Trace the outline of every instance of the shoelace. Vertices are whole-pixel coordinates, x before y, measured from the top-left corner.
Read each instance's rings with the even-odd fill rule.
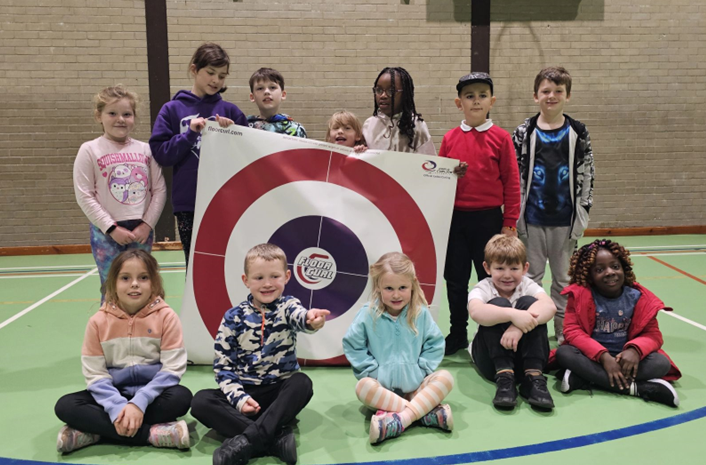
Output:
[[[535,377],[532,379],[532,383],[536,389],[544,393],[544,392],[548,393],[548,390],[545,379],[541,377]]]
[[[388,417],[384,417],[381,421],[382,421],[381,435],[383,439],[385,438],[396,437],[400,435],[403,430],[401,422],[396,415],[393,414]]]
[[[159,446],[165,447],[169,447],[176,446],[179,442],[179,433],[175,424],[168,426],[158,426],[154,429],[156,430],[154,434],[156,442]]]

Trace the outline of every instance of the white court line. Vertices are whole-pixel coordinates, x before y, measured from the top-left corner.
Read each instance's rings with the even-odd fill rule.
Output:
[[[73,277],[84,276],[80,273],[65,273],[62,274],[36,275],[30,274],[14,276],[0,276],[0,280],[5,279],[30,279],[53,278],[58,278]],[[160,274],[173,273],[184,273],[184,270],[160,270]]]
[[[81,268],[90,269],[96,265],[94,263],[89,265],[75,265],[53,266],[42,266],[22,267],[18,267],[0,268],[0,272],[5,271],[31,270],[56,270],[77,268]]]
[[[648,250],[655,249],[678,248],[706,248],[706,244],[701,244],[697,245],[677,245],[655,246],[632,247],[626,247],[627,249],[632,250]]]
[[[37,302],[28,307],[17,314],[1,323],[0,324],[0,329],[8,325],[31,311],[42,304],[69,288],[86,278],[98,272],[97,268],[94,268],[77,279],[68,284]]]
[[[662,310],[659,311],[663,312],[663,313],[678,319],[698,328],[703,330],[706,331],[706,326],[702,325],[682,316],[673,312],[674,311],[668,311],[666,312]]]
[[[643,253],[631,254],[630,256],[631,258],[638,257],[656,257],[673,256],[696,255],[703,255],[706,251],[697,251],[693,252],[687,252],[663,253],[653,254]]]

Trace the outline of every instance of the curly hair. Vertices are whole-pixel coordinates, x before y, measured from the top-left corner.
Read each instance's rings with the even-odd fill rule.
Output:
[[[416,275],[414,264],[410,258],[403,253],[397,252],[389,252],[380,257],[377,262],[370,266],[370,278],[372,282],[372,291],[370,301],[370,308],[376,319],[386,311],[385,306],[382,301],[382,291],[380,287],[380,282],[382,278],[386,273],[390,273],[402,276],[412,281],[411,295],[411,299],[408,305],[407,321],[415,336],[419,333],[414,323],[424,307],[428,305]]]
[[[397,124],[401,133],[407,137],[408,141],[408,146],[415,152],[417,148],[414,144],[414,139],[415,119],[419,121],[423,121],[421,113],[417,113],[414,101],[414,86],[412,78],[408,72],[402,67],[385,67],[379,74],[373,86],[377,88],[379,79],[385,74],[389,74],[391,81],[391,108],[395,109],[396,87],[396,76],[399,76],[402,86],[402,108],[400,120]],[[377,103],[374,96],[374,110],[373,115],[377,117],[378,111]]]
[[[619,260],[624,271],[625,285],[632,287],[636,280],[631,259],[629,258],[630,252],[624,247],[619,244],[608,239],[599,239],[587,244],[575,251],[570,260],[570,265],[568,273],[571,277],[570,284],[576,284],[586,287],[590,287],[590,270],[596,260],[596,255],[600,249],[605,249]]]

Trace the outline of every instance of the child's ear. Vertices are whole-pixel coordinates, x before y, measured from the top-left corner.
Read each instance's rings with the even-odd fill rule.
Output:
[[[524,264],[523,271],[523,275],[527,273],[529,269],[530,265],[529,262],[527,262]]]
[[[533,93],[533,98],[535,102],[535,103],[539,103],[539,100],[537,94],[535,93],[537,92]]]
[[[101,112],[99,110],[95,110],[94,116],[96,121],[96,122],[100,123]]]
[[[248,288],[249,288],[247,280],[247,275],[245,274],[243,274],[242,277],[243,284]]]
[[[494,107],[493,106],[496,101],[496,97],[494,96],[492,96],[490,100],[490,108]]]
[[[456,105],[459,110],[463,111],[463,109],[461,105],[461,100],[458,96],[454,101]]]
[[[489,276],[491,274],[491,270],[489,264],[485,261],[483,261],[483,265],[484,269]]]
[[[253,103],[255,103],[255,101],[253,93],[250,93],[249,96],[250,101]]]
[[[191,64],[189,67],[189,71],[194,77],[197,73],[196,66],[195,64]]]
[[[286,98],[286,92],[287,91],[283,90],[281,92],[281,100],[285,100]]]
[[[569,93],[567,93],[565,100],[566,101],[568,102],[570,100],[571,94]]]
[[[291,271],[288,269],[287,268],[285,275],[285,285],[290,280],[291,276]]]

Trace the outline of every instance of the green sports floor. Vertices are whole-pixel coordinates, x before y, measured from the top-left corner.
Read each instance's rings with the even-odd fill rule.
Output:
[[[653,463],[706,464],[706,331],[706,235],[614,238],[632,251],[637,279],[675,309],[674,314],[660,313],[659,321],[665,340],[664,348],[685,375],[674,384],[682,402],[677,409],[596,390],[560,394],[553,376],[548,379],[556,407],[551,413],[537,412],[522,400],[513,412],[499,412],[490,405],[495,385],[482,379],[471,364],[468,353],[461,351],[441,364],[455,376],[456,386],[447,399],[453,410],[455,425],[453,433],[413,426],[400,437],[372,447],[368,442],[368,419],[354,395],[355,378],[348,368],[304,368],[314,383],[314,398],[300,415],[296,430],[300,465],[357,463],[411,465],[434,464],[460,464],[491,461],[504,464],[622,464]],[[52,411],[59,396],[85,388],[79,358],[86,321],[99,308],[98,279],[92,257],[82,254],[9,257],[0,257],[0,465],[44,463],[106,464],[121,463],[160,465],[174,464],[207,465],[221,438],[187,415],[193,447],[189,451],[97,444],[61,457],[55,450],[57,432],[62,425]],[[183,255],[179,252],[155,252],[162,267],[168,302],[179,312],[184,285]],[[194,392],[216,386],[209,366],[189,367],[182,382]],[[443,302],[439,324],[445,333],[448,328],[448,307]],[[251,464],[281,463],[273,458],[259,458]]]

